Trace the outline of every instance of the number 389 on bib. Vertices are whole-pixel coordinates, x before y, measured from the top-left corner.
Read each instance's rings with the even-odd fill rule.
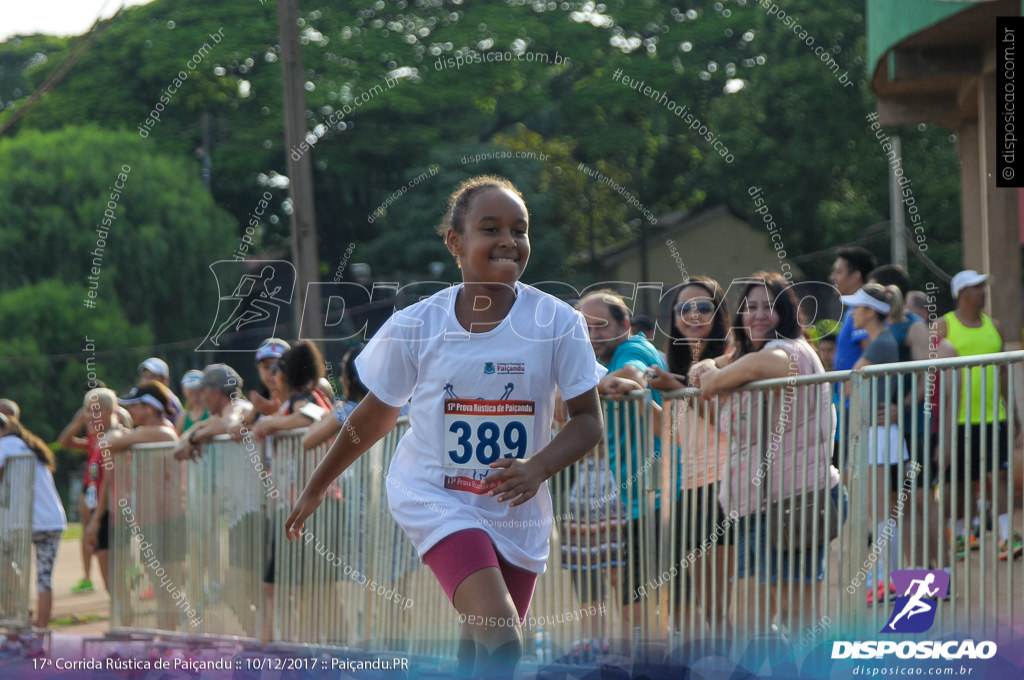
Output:
[[[500,458],[524,458],[533,452],[531,444],[534,422],[534,402],[522,400],[491,400],[447,399],[444,403],[444,467],[474,469],[485,468]]]

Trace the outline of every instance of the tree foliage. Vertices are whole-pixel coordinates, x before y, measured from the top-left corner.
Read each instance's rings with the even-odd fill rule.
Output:
[[[100,310],[117,309],[130,323],[151,328],[158,338],[184,339],[205,334],[216,310],[217,292],[207,266],[217,259],[229,259],[236,245],[231,218],[214,204],[186,163],[159,152],[136,135],[126,132],[114,132],[92,127],[66,127],[52,133],[25,131],[13,138],[0,140],[0,198],[4,227],[0,232],[0,251],[5,253],[4,267],[0,268],[0,288],[8,290],[50,279],[92,288],[95,298],[81,298],[74,303],[81,308],[88,299]]]
[[[137,364],[147,356],[144,348],[152,343],[153,335],[148,327],[131,323],[116,304],[87,310],[82,304],[87,287],[50,278],[12,290],[0,292],[0,325],[5,331],[0,340],[0,383],[4,397],[14,399],[21,407],[23,420],[43,438],[52,441],[80,405],[90,379],[101,380],[111,388],[122,390],[137,379]]]
[[[367,262],[377,279],[408,281],[432,277],[430,262],[444,262],[441,279],[459,278],[435,231],[452,187],[469,175],[490,172],[506,175],[524,190],[531,215],[533,254],[525,279],[589,283],[586,254],[633,237],[646,208],[653,216],[723,203],[757,223],[748,189],[760,186],[791,257],[813,278],[825,278],[837,245],[860,241],[888,261],[885,229],[864,230],[888,219],[887,160],[865,117],[874,108],[866,80],[863,0],[789,0],[783,9],[803,27],[798,32],[752,0],[560,2],[419,0],[306,0],[300,18],[306,98],[307,141],[312,147],[321,272],[328,281],[343,262]],[[265,191],[273,198],[254,235],[260,249],[288,253],[290,209],[281,99],[281,56],[275,7],[247,0],[158,0],[120,13],[71,73],[16,125],[17,136],[0,141],[2,252],[17,252],[0,274],[4,291],[53,279],[83,286],[108,190],[122,162],[133,166],[103,263],[102,303],[118,305],[128,323],[151,329],[155,342],[173,342],[205,333],[217,299],[207,265],[230,254]],[[948,272],[959,268],[958,173],[954,135],[923,124],[896,130],[903,140],[903,164],[927,233],[928,255]],[[0,45],[0,121],[57,67],[68,41],[30,35]],[[919,257],[910,258],[916,285],[936,278]],[[199,187],[205,148],[212,173],[212,198]],[[854,85],[845,87],[814,48],[820,46]],[[144,138],[137,130],[160,103],[159,119]],[[684,255],[691,271],[700,271],[700,253]]]

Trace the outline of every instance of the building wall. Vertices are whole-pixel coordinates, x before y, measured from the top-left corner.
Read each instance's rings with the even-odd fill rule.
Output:
[[[635,312],[666,319],[671,302],[672,289],[688,276],[703,275],[715,278],[726,290],[734,278],[745,277],[761,269],[780,271],[781,263],[771,245],[767,232],[755,229],[731,214],[727,213],[694,227],[682,229],[678,235],[653,239],[648,244],[648,265],[650,286],[641,286]],[[634,248],[620,261],[607,268],[605,278],[609,280],[643,283],[640,248]],[[802,273],[794,265],[792,270],[795,281],[802,277]]]

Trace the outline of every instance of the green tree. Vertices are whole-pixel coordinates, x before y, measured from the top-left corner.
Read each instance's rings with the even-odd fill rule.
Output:
[[[5,226],[0,232],[0,250],[7,255],[0,271],[0,287],[7,290],[49,279],[92,288],[96,308],[118,307],[129,322],[151,328],[158,338],[180,339],[205,335],[216,309],[218,294],[208,265],[219,259],[229,259],[237,243],[231,218],[217,207],[184,161],[163,155],[137,136],[127,132],[111,132],[92,127],[67,127],[49,134],[30,130],[0,141],[0,209]]]
[[[6,330],[0,341],[0,381],[3,397],[14,399],[21,407],[23,423],[48,441],[52,441],[80,406],[89,379],[97,379],[122,392],[137,379],[136,365],[148,355],[144,348],[152,343],[152,334],[148,327],[130,322],[116,304],[89,309],[81,305],[88,289],[79,283],[72,284],[54,279],[46,279],[14,290],[0,292],[0,326]]]
[[[865,27],[862,1],[844,0],[826,6],[806,0],[792,0],[783,9],[806,31],[807,39],[755,4],[744,13],[754,52],[738,74],[746,84],[737,94],[716,99],[710,106],[711,122],[735,152],[737,161],[729,167],[710,165],[705,179],[710,200],[729,200],[737,211],[757,220],[747,189],[760,186],[790,257],[797,260],[810,278],[825,279],[834,260],[833,246],[856,242],[870,248],[883,263],[891,260],[887,227],[864,234],[866,228],[889,219],[888,162],[866,118],[875,105],[864,79]],[[956,271],[959,254],[959,213],[955,140],[948,131],[924,126],[885,131],[903,138],[903,164],[913,183],[918,207],[929,216],[929,255],[935,257],[947,271]],[[841,73],[848,71],[853,86],[845,87],[812,49],[825,46]],[[934,279],[912,248],[908,264],[915,282]]]

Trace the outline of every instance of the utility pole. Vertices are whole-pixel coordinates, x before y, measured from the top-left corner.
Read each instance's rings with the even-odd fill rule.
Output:
[[[308,310],[304,333],[306,338],[316,340],[322,339],[323,324],[320,292],[318,287],[309,288],[307,297],[307,284],[319,281],[319,266],[313,194],[311,155],[311,149],[295,160],[292,153],[286,153],[288,174],[290,181],[289,189],[292,205],[291,227],[292,257],[296,270],[295,331],[297,336],[302,328],[303,310]],[[298,35],[298,0],[278,0],[279,39],[282,55],[282,75],[286,149],[296,149],[306,136],[304,79]]]
[[[211,148],[211,117],[208,111],[204,111],[201,116],[202,156],[201,160],[202,164],[201,176],[204,187],[208,192],[212,192],[212,171]]]
[[[894,169],[890,168],[890,200],[891,250],[891,263],[907,270],[907,263],[904,213],[902,195],[902,189],[898,182]],[[902,160],[900,137],[892,136],[891,142],[897,158]]]

